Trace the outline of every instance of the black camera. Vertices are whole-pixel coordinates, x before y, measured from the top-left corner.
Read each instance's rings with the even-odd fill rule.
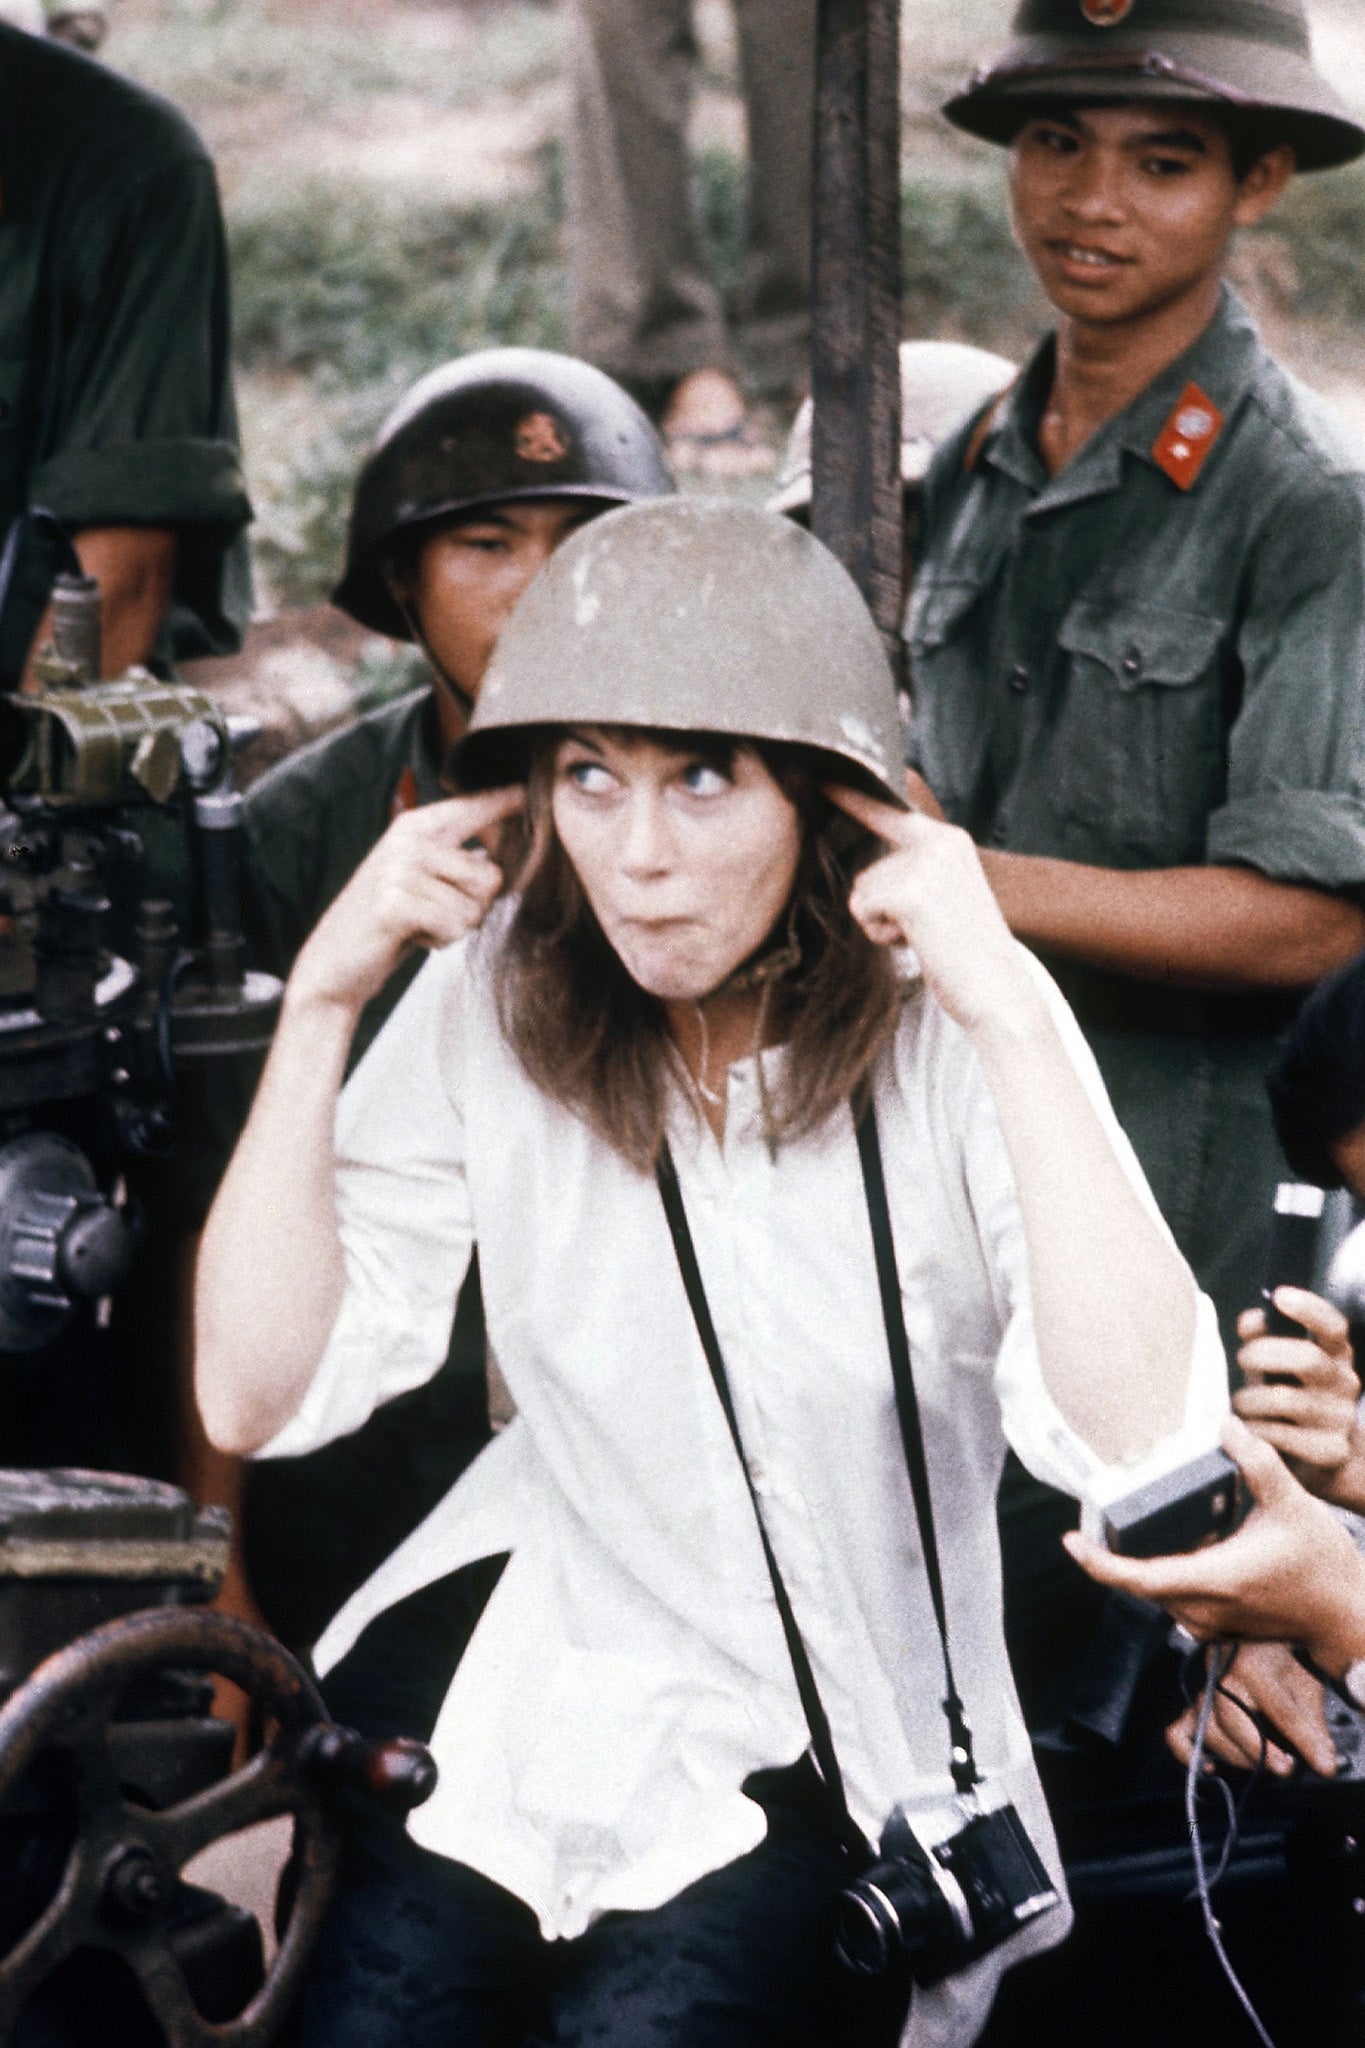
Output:
[[[916,1983],[927,1988],[986,1954],[1034,1920],[1060,1905],[1060,1897],[1012,1804],[971,1818],[956,1834],[926,1849],[918,1840],[902,1807],[895,1808],[884,1830],[877,1862],[839,1897],[836,1951],[845,1967],[864,1976],[880,1976],[905,1960]]]

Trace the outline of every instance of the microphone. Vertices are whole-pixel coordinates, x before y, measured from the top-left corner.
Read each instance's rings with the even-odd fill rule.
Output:
[[[1267,1334],[1298,1337],[1304,1335],[1303,1327],[1277,1309],[1273,1299],[1274,1290],[1284,1284],[1311,1291],[1316,1272],[1319,1237],[1326,1196],[1321,1188],[1310,1184],[1285,1182],[1277,1187],[1274,1203],[1266,1282],[1262,1290]]]

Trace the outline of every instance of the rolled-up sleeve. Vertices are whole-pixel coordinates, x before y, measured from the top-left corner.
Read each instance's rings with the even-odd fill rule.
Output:
[[[227,254],[214,170],[207,158],[188,154],[135,180],[113,176],[62,237],[70,268],[64,286],[69,308],[48,382],[48,414],[27,497],[57,515],[71,530],[125,526],[171,528],[179,537],[170,628],[172,651],[179,655],[233,651],[250,608],[250,583],[244,533],[252,514],[242,467],[231,377]]]
[[[1365,477],[1336,475],[1302,484],[1275,508],[1252,558],[1238,650],[1245,679],[1242,700],[1230,733],[1227,799],[1209,820],[1207,858],[1214,863],[1247,865],[1281,881],[1336,890],[1365,890]]]
[[[1182,1425],[1130,1466],[1116,1467],[1101,1459],[1063,1417],[1046,1385],[1037,1349],[1024,1230],[1005,1145],[983,1076],[967,1123],[966,1167],[972,1207],[985,1248],[1003,1332],[996,1360],[995,1385],[1006,1437],[1030,1472],[1038,1479],[1084,1501],[1104,1502],[1179,1466],[1216,1445],[1229,1404],[1226,1364],[1212,1301],[1200,1294]],[[1068,1006],[1043,968],[1034,963],[1060,1036],[1123,1169],[1156,1226],[1170,1238],[1131,1145],[1116,1120],[1095,1061]],[[1105,1359],[1096,1357],[1095,1372],[1105,1372]]]
[[[463,1159],[464,1125],[459,1098],[459,1043],[468,959],[468,941],[433,955],[358,1066],[342,1094],[336,1118],[336,1200],[346,1277],[345,1294],[325,1350],[299,1409],[281,1431],[255,1454],[262,1458],[300,1455],[361,1426],[377,1406],[431,1379],[446,1359],[457,1297],[470,1260],[475,1234]]]

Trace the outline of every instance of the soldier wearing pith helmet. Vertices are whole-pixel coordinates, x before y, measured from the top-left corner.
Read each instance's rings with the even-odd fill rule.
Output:
[[[912,756],[948,816],[971,830],[1009,924],[1052,965],[1076,1011],[1167,1220],[1236,1344],[1236,1316],[1260,1297],[1273,1184],[1285,1175],[1262,1086],[1278,1034],[1309,987],[1365,941],[1365,748],[1359,689],[1365,666],[1365,449],[1330,409],[1271,358],[1223,269],[1232,235],[1267,216],[1296,171],[1321,171],[1365,152],[1365,132],[1314,66],[1303,0],[1022,0],[1010,40],[945,107],[955,125],[1007,147],[1015,233],[1055,310],[1057,323],[1011,391],[943,446],[924,485],[918,569],[906,622],[916,706]],[[1025,1696],[1042,1711],[1050,1645]]]

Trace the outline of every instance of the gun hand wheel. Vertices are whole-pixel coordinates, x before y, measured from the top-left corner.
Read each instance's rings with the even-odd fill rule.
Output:
[[[271,1638],[224,1615],[193,1608],[165,1608],[141,1613],[101,1626],[43,1663],[0,1712],[0,1809],[37,1758],[56,1747],[71,1757],[76,1834],[56,1893],[0,1963],[0,2046],[4,2046],[29,1995],[76,1949],[104,1949],[124,1958],[170,2048],[265,2048],[283,2023],[329,1902],[339,1866],[340,1844],[312,1758],[330,1718],[313,1682],[299,1664]],[[166,1930],[166,1915],[181,1869],[210,1843],[257,1823],[292,1813],[297,1890],[277,1954],[259,1991],[235,2020],[209,2022],[198,2012]],[[263,1746],[232,1775],[158,1812],[125,1800],[106,1741],[107,1726],[130,1680],[164,1669],[212,1672],[230,1679],[252,1698],[271,1731]]]

